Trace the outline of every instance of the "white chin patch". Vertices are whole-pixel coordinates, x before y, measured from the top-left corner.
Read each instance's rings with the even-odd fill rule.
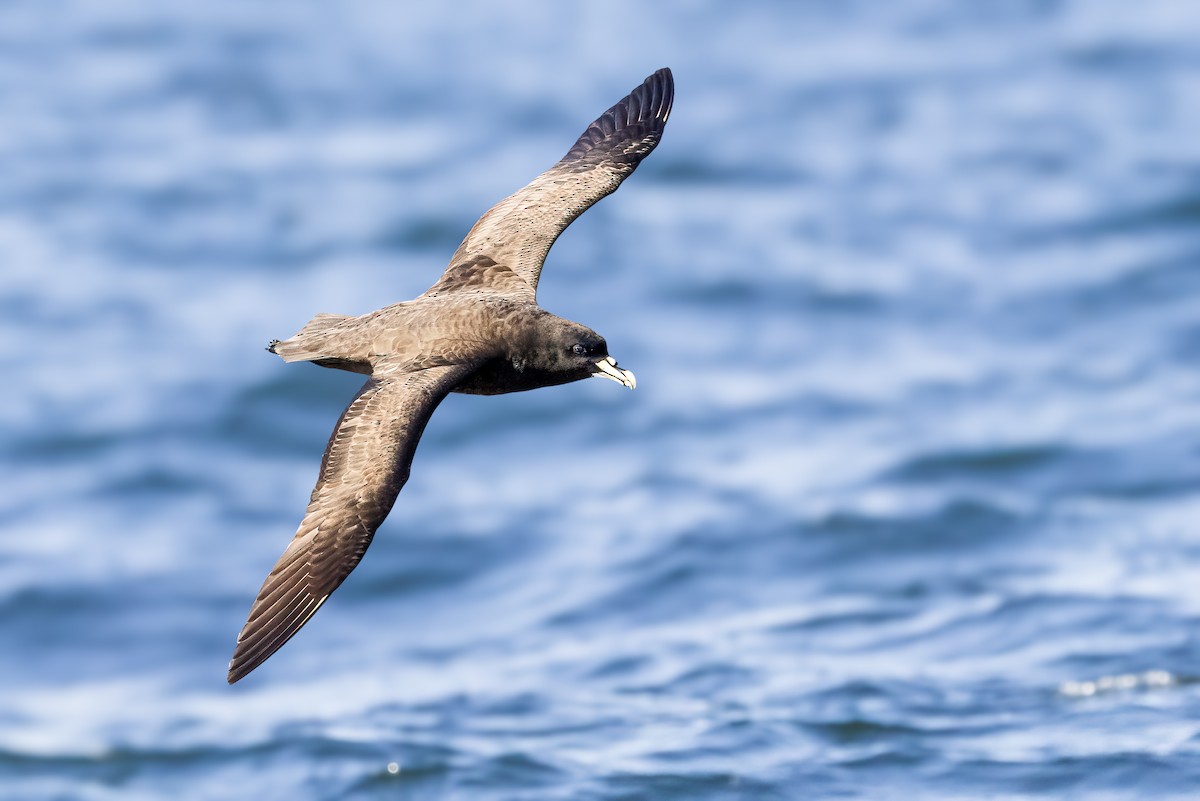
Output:
[[[601,377],[608,378],[622,384],[632,390],[636,388],[636,376],[630,371],[619,368],[616,361],[610,356],[608,356],[596,362],[595,365],[598,371],[593,374],[594,377]]]

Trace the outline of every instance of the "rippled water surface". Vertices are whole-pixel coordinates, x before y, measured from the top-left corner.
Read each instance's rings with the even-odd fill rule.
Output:
[[[30,2],[0,4],[0,359],[9,387],[0,397],[0,797],[18,799],[1185,799],[1200,793],[1200,49],[1200,5],[1185,1],[848,2],[521,4]],[[225,685],[225,665],[254,593],[298,523],[325,439],[358,377],[280,361],[261,350],[320,311],[359,314],[425,290],[477,215],[555,160],[595,115],[662,65],[674,68],[678,98],[663,143],[621,190],[573,225],[552,252],[540,294],[545,307],[598,329],[640,381],[636,393],[594,381],[506,397],[449,397],[429,424],[410,482],[362,565],[297,638],[240,685]]]

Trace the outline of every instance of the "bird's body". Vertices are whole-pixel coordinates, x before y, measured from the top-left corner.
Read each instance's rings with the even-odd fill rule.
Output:
[[[448,393],[500,394],[566,383],[599,375],[633,388],[636,380],[609,356],[604,339],[586,327],[544,311],[536,303],[536,288],[546,254],[559,234],[587,208],[616,189],[657,144],[671,108],[674,84],[669,70],[659,70],[589,126],[565,157],[531,183],[494,206],[471,229],[440,279],[420,297],[356,317],[321,313],[288,340],[272,342],[269,349],[289,362],[301,360],[370,376],[339,420],[328,443],[311,499],[298,531],[264,583],[240,634],[227,677],[233,683],[257,667],[295,634],[356,566],[408,477],[415,448],[433,410]]]

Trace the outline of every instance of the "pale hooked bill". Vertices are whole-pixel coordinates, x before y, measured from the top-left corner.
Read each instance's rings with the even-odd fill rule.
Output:
[[[593,377],[601,377],[608,378],[622,384],[632,390],[636,388],[636,378],[633,372],[618,367],[616,362],[610,355],[594,363],[599,370]]]

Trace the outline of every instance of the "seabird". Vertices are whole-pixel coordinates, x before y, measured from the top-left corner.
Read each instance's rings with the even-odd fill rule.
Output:
[[[585,326],[551,314],[537,306],[536,290],[545,257],[557,237],[583,212],[616,189],[658,144],[672,105],[674,87],[670,69],[660,69],[589,125],[562,159],[523,188],[495,205],[471,228],[438,281],[420,297],[356,317],[319,313],[291,339],[273,341],[267,349],[289,362],[305,361],[370,376],[338,420],[326,448],[315,487],[298,530],[262,586],[238,637],[227,678],[233,684],[259,666],[297,632],[356,567],[408,477],[416,446],[436,405],[450,393],[501,394],[567,383],[592,376],[609,378],[633,390],[636,378],[609,355],[605,339]]]

